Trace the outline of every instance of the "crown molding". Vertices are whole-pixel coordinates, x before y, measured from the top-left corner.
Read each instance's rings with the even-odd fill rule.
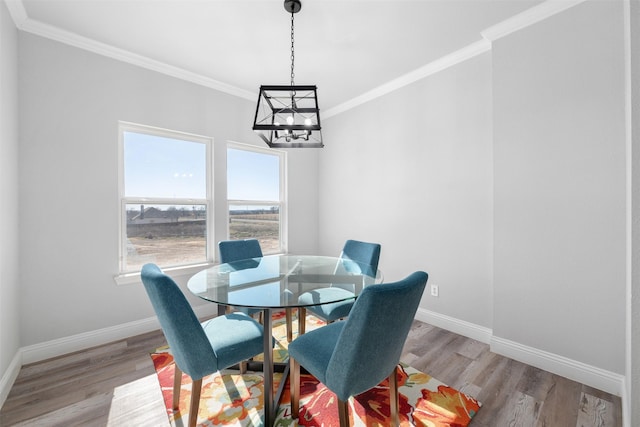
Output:
[[[588,0],[548,0],[481,32],[482,39],[389,82],[323,112],[323,118],[328,118],[344,112],[415,82],[464,61],[491,50],[492,42],[498,39],[543,20]],[[251,101],[255,101],[255,93],[206,77],[202,75],[84,37],[43,23],[29,18],[21,0],[4,0],[15,24],[21,30],[102,55],[213,89]]]
[[[85,50],[177,78],[252,101],[256,99],[257,94],[184,69],[112,46],[29,18],[27,15],[21,0],[5,0],[15,24],[20,30],[50,39]]]
[[[548,0],[542,3],[503,21],[481,32],[482,37],[491,42],[534,24],[566,10],[586,1],[587,0]]]
[[[28,19],[25,9],[23,5],[22,0],[4,0],[11,17],[13,21],[17,28],[21,29],[24,24]]]
[[[403,87],[464,61],[491,50],[491,43],[487,40],[480,40],[454,52],[444,56],[428,64],[365,93],[344,103],[340,104],[335,107],[326,110],[323,114],[323,118],[328,118],[346,111],[377,98],[397,90]]]
[[[548,0],[487,29],[480,33],[483,40],[471,44],[459,50],[438,59],[416,70],[389,82],[335,107],[326,110],[323,115],[325,119],[339,114],[394,91],[464,61],[491,50],[493,41],[534,24],[586,1],[587,0]]]

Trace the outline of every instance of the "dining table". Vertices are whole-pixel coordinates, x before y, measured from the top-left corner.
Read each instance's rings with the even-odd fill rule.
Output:
[[[187,287],[192,294],[205,300],[215,303],[220,307],[233,306],[263,310],[264,342],[263,368],[264,380],[264,425],[270,426],[274,424],[281,395],[288,376],[288,363],[284,368],[283,376],[277,391],[273,394],[274,374],[273,341],[272,332],[272,314],[283,310],[310,306],[315,304],[302,304],[297,300],[301,294],[332,286],[339,286],[350,291],[350,294],[337,297],[335,301],[324,301],[330,303],[357,298],[358,294],[367,286],[381,282],[379,272],[372,272],[369,266],[341,257],[281,254],[248,259],[211,266],[195,274],[188,280]]]

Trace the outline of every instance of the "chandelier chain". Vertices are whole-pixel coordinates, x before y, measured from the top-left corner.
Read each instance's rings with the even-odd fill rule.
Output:
[[[295,58],[294,45],[294,14],[292,11],[291,16],[291,86],[294,86],[294,62]]]

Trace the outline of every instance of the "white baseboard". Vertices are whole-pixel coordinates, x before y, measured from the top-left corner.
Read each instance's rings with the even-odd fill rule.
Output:
[[[629,391],[627,385],[627,381],[626,376],[623,380],[622,389],[623,390],[621,398],[622,414],[622,427],[631,427],[632,410],[632,406],[630,406],[629,398]]]
[[[626,399],[625,386],[625,376],[576,361],[571,359],[494,336],[492,329],[427,310],[419,308],[416,314],[416,319],[490,345],[490,350],[495,353],[579,382],[595,388]]]
[[[3,405],[18,375],[22,365],[42,361],[46,359],[105,344],[122,339],[156,330],[160,328],[157,317],[153,317],[93,331],[20,348],[7,369],[0,379],[0,407]],[[203,317],[217,314],[217,304],[205,304],[193,308],[196,316]]]
[[[424,309],[419,308],[416,314],[416,319],[490,345],[490,350],[496,353],[568,378],[626,399],[624,376],[576,361],[571,359],[494,336],[491,329]],[[160,328],[156,316],[146,319],[112,327],[21,348],[0,380],[0,407],[6,398],[17,376],[22,365],[39,361],[152,331]],[[193,308],[198,317],[214,315],[217,313],[217,305],[207,304]]]
[[[584,384],[617,396],[623,396],[625,376],[599,368],[561,356],[515,342],[494,336],[491,340],[490,347],[491,351],[496,353]]]
[[[21,356],[19,350],[15,355],[8,367],[0,379],[0,408],[2,407],[19,373],[21,366]]]
[[[472,323],[421,308],[419,308],[416,314],[416,319],[421,321],[476,340],[484,343],[489,344],[492,337],[492,330]]]
[[[21,348],[21,364],[27,364],[41,361],[50,358],[93,347],[159,329],[160,327],[156,316],[153,317],[123,324],[46,342]],[[213,315],[217,314],[217,305],[213,304],[206,304],[194,307],[195,314],[199,317]]]

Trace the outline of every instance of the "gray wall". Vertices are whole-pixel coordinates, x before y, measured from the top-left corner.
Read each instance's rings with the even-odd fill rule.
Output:
[[[623,8],[621,2],[586,2],[496,42],[493,47],[494,66],[494,157],[495,201],[494,336],[557,354],[624,375],[626,264],[626,184]],[[595,343],[585,352],[585,343]]]
[[[20,33],[20,103],[20,196],[21,346],[27,346],[149,318],[153,313],[143,287],[137,284],[117,286],[113,278],[118,272],[118,121],[122,120],[214,137],[214,166],[215,240],[226,238],[226,140],[264,145],[251,130],[255,104],[242,99],[26,33]],[[317,247],[317,151],[297,151],[289,153],[289,177],[290,252],[314,252]],[[203,304],[191,298],[193,305]]]
[[[348,238],[382,243],[380,266],[386,281],[397,280],[416,270],[426,270],[430,276],[429,282],[440,286],[440,298],[424,296],[423,307],[485,327],[491,327],[492,317],[492,202],[491,99],[491,55],[484,54],[467,61],[330,119],[326,146],[320,155],[320,248],[324,254],[337,254]]]
[[[586,2],[494,42],[492,51],[440,72],[393,93],[331,118],[326,147],[320,157],[320,250],[335,254],[346,237],[382,242],[381,266],[387,279],[394,280],[418,268],[430,272],[430,282],[440,284],[440,298],[424,295],[421,308],[492,329],[494,337],[548,352],[622,375],[625,371],[625,290],[626,286],[624,86],[623,13],[620,2]]]
[[[629,291],[629,328],[627,348],[627,393],[629,402],[638,402],[640,398],[640,248],[640,0],[631,0],[630,5],[630,13],[631,97],[631,113],[632,157],[633,161],[632,174],[632,188],[631,192],[632,200],[632,260],[632,279]],[[630,414],[623,414],[629,417],[630,421],[629,425],[636,426],[640,425],[640,405],[636,404],[630,405]]]
[[[430,282],[440,285],[440,298],[424,296],[422,308],[491,329],[496,336],[618,373],[625,373],[625,236],[625,181],[622,5],[618,2],[588,2],[494,42],[493,50],[433,75],[393,93],[324,121],[325,150],[291,150],[289,160],[290,252],[337,254],[347,237],[383,243],[381,264],[386,280],[395,280],[418,268],[430,272]],[[0,372],[5,372],[19,348],[152,317],[143,289],[138,285],[116,286],[112,278],[117,272],[117,120],[123,120],[211,136],[215,139],[216,239],[225,233],[225,140],[261,144],[249,129],[253,111],[253,103],[21,32],[19,39],[19,82],[16,86],[16,31],[2,2],[0,13],[0,238]],[[638,283],[634,268],[627,364],[630,396],[640,389],[637,363],[640,341]],[[638,0],[632,0],[632,31],[638,32]],[[632,56],[634,82],[638,82],[638,55]],[[637,406],[631,425],[640,424]],[[634,142],[640,132],[635,117]],[[638,90],[635,86],[634,105],[638,106]],[[634,205],[634,232],[638,214]],[[634,169],[634,194],[638,183]]]
[[[6,8],[5,2],[0,2],[0,379],[14,359],[20,346],[19,325],[20,324],[18,271],[18,135],[17,48],[17,31]],[[0,402],[4,401],[0,395]]]

